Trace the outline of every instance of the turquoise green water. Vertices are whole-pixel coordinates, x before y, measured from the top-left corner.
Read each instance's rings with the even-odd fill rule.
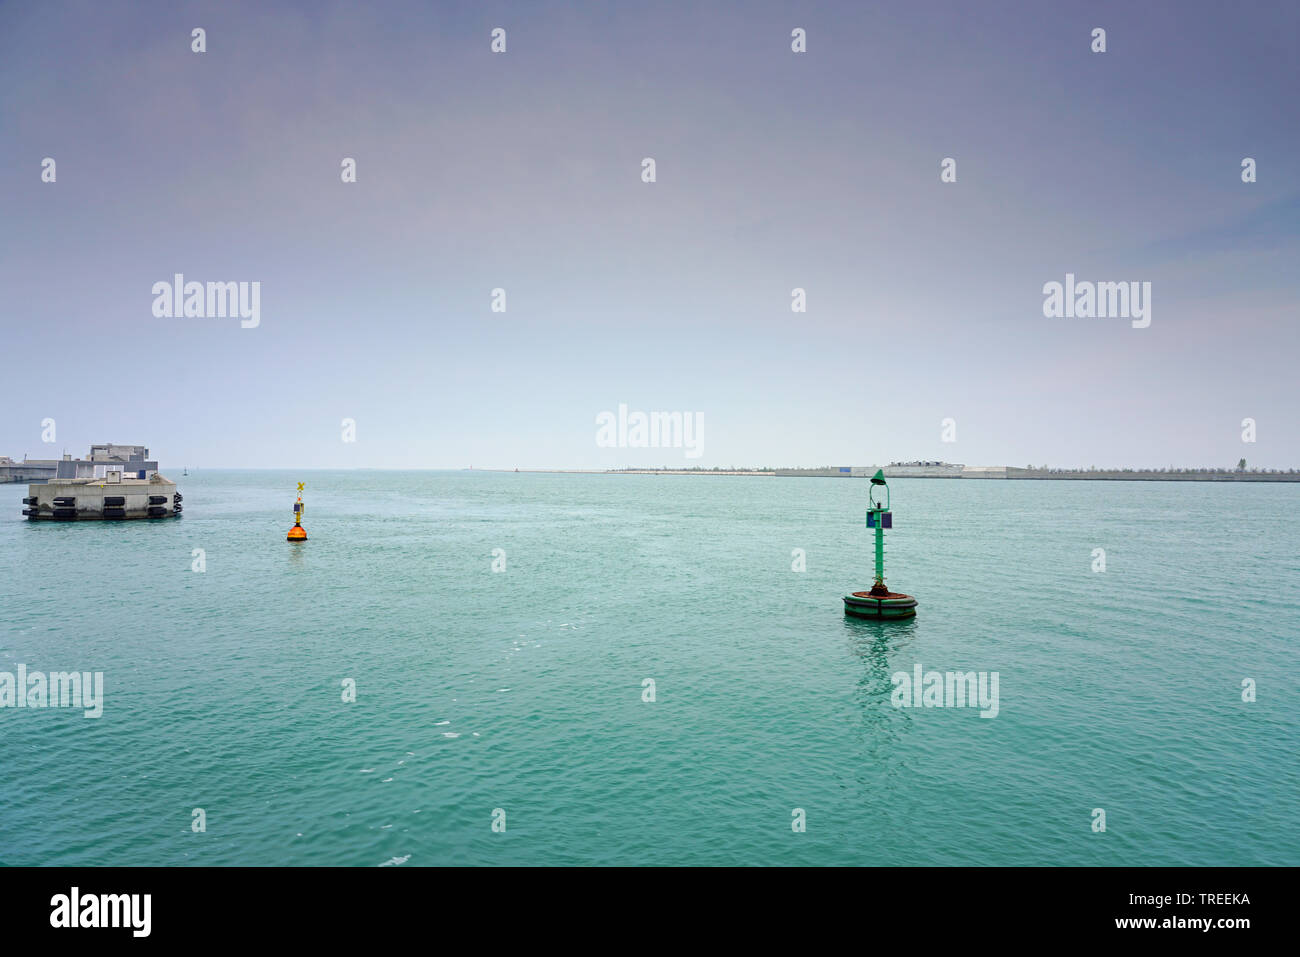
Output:
[[[186,517],[161,523],[31,525],[19,517],[24,486],[0,486],[0,670],[103,671],[106,704],[99,720],[69,709],[0,709],[0,863],[11,864],[1028,864],[1300,864],[1298,486],[1171,483],[891,481],[897,527],[886,537],[888,585],[920,599],[916,620],[880,623],[844,619],[840,596],[870,584],[871,546],[863,521],[868,484],[854,480],[456,473],[202,471],[180,479]],[[924,669],[999,673],[999,712],[990,720],[973,708],[894,708],[890,675]],[[296,480],[306,480],[308,544],[285,543]],[[1242,702],[1242,679],[1257,682],[1258,701]],[[1106,832],[1092,832],[1093,808],[1106,810]],[[193,808],[205,809],[207,831],[191,830]],[[806,572],[791,571],[794,548],[806,550]],[[192,572],[193,548],[205,550],[206,572]],[[804,809],[806,833],[792,831],[793,809]],[[1091,571],[1097,547],[1106,549],[1106,572]],[[492,572],[493,549],[505,550],[505,571]],[[356,702],[341,700],[347,678],[356,680]],[[655,679],[655,702],[642,701],[645,678]],[[505,832],[492,831],[494,808],[505,811]]]

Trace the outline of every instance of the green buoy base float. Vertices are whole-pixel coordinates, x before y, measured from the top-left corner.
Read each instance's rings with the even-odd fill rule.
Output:
[[[855,617],[878,619],[897,619],[913,617],[916,613],[917,601],[913,596],[889,591],[884,584],[883,563],[884,550],[883,529],[892,527],[892,514],[889,503],[889,491],[882,470],[878,470],[871,480],[871,489],[869,495],[869,508],[866,515],[866,527],[875,530],[875,573],[873,586],[870,590],[854,592],[843,597],[845,613]],[[885,490],[886,500],[882,505],[874,496],[881,487]]]
[[[905,594],[890,592],[882,587],[878,593],[874,587],[872,590],[855,592],[843,598],[845,613],[857,617],[879,619],[891,619],[912,617],[916,615],[917,600],[913,597]]]

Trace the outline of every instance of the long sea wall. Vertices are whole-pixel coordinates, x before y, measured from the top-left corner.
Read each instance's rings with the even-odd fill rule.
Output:
[[[1267,482],[1300,482],[1300,471],[1280,472],[1264,472],[1231,470],[1181,471],[1137,470],[1072,470],[1032,469],[1007,466],[979,466],[937,465],[933,466],[884,466],[882,470],[886,478],[918,478],[1046,480],[1128,481]],[[869,477],[876,471],[877,466],[819,469],[777,469],[774,474],[780,477],[837,477],[846,478]]]

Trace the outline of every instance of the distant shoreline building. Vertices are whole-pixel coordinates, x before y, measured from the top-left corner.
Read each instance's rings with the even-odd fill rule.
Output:
[[[145,479],[158,470],[158,461],[149,459],[149,450],[146,446],[106,443],[92,445],[87,458],[74,458],[66,453],[59,459],[24,459],[19,463],[6,456],[0,456],[0,483],[39,483],[57,479],[103,478],[109,470],[121,472],[123,477]]]

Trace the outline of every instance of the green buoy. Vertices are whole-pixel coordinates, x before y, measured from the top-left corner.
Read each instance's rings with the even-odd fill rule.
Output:
[[[892,513],[890,509],[890,494],[881,469],[870,479],[869,506],[866,515],[866,527],[875,531],[875,569],[874,584],[870,590],[854,592],[843,597],[845,613],[857,617],[880,619],[894,619],[911,617],[916,614],[917,601],[913,596],[888,591],[884,583],[884,549],[883,532],[885,528],[892,528]],[[884,489],[885,499],[883,505],[876,497],[880,489]]]

